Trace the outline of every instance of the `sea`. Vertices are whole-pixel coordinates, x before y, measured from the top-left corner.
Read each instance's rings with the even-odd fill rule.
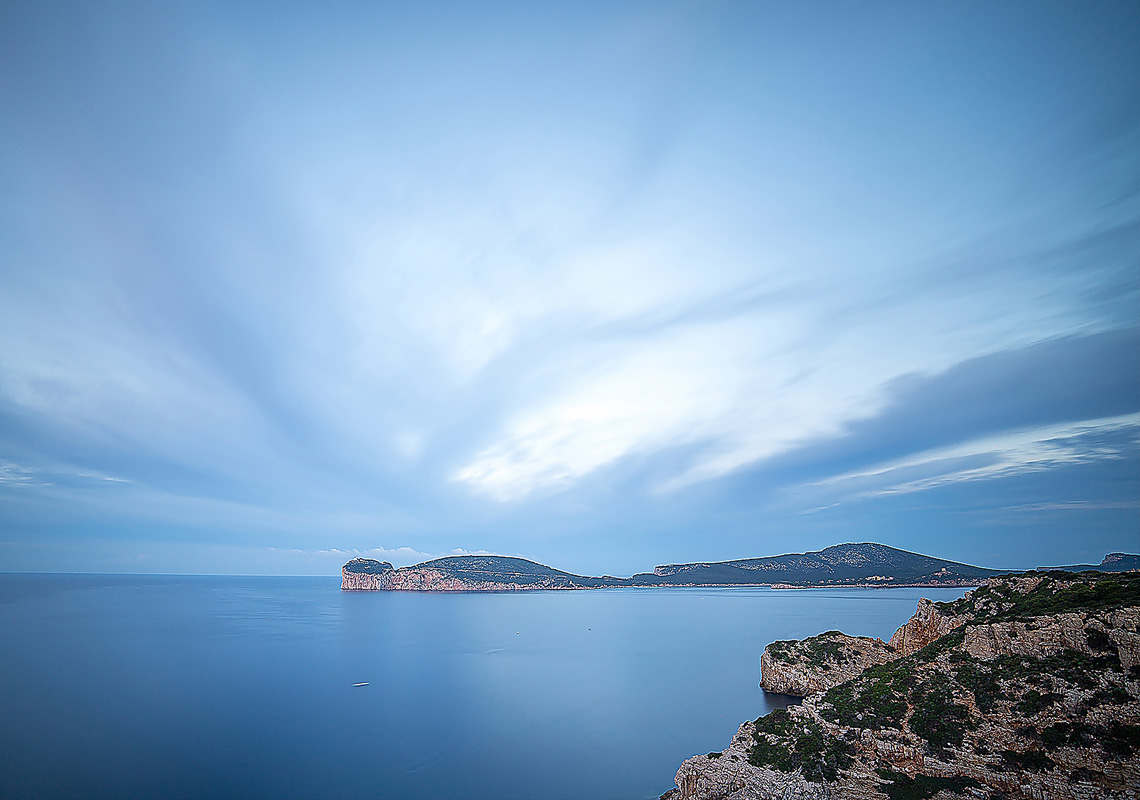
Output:
[[[828,630],[886,638],[913,613],[919,597],[945,600],[960,597],[965,590],[923,589],[772,590],[765,588],[689,588],[483,593],[341,592],[338,578],[0,574],[0,798],[307,798],[641,800],[665,793],[684,758],[725,748],[739,725],[792,701],[759,688],[759,656],[769,641],[810,636]]]

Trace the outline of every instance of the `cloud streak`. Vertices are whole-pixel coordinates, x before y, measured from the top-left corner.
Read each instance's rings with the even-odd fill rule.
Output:
[[[1048,471],[1106,460],[1121,460],[1134,453],[1140,441],[1140,414],[1125,415],[1004,432],[951,446],[922,452],[866,469],[840,475],[814,483],[813,487],[855,498],[875,498],[914,493],[959,483],[991,480]],[[1039,508],[1049,504],[1035,504]]]
[[[271,27],[239,4],[187,7],[177,26],[157,15],[77,8],[64,16],[31,3],[0,23],[0,431],[0,526],[29,544],[82,539],[160,538],[164,554],[214,541],[256,560],[270,542],[284,551],[367,551],[378,538],[428,554],[468,545],[512,552],[622,552],[613,530],[627,531],[630,565],[680,558],[700,530],[712,547],[752,549],[784,489],[841,473],[828,492],[873,480],[882,505],[948,483],[986,488],[1002,475],[1046,475],[1064,466],[1115,466],[1114,478],[1089,489],[1089,502],[1114,502],[1136,459],[1109,452],[1131,428],[1090,433],[1041,426],[1140,410],[1130,388],[1107,378],[1134,354],[1140,283],[1136,11],[1107,5],[1075,17],[1063,9],[926,7],[891,19],[857,8],[823,21],[804,7],[638,7],[448,10],[446,26],[429,8],[282,9]]]

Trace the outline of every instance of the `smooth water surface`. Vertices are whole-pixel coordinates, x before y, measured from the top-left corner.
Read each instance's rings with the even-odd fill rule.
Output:
[[[725,747],[738,725],[788,701],[758,689],[758,656],[770,640],[808,636],[829,629],[886,638],[912,614],[919,596],[949,600],[963,590],[897,589],[780,591],[761,588],[707,589],[627,589],[525,593],[346,593],[333,578],[22,575],[0,576],[0,797],[185,798],[655,798],[669,787],[684,757]]]

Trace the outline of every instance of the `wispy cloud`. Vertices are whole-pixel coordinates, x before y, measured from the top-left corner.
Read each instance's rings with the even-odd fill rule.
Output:
[[[13,486],[46,487],[62,482],[74,485],[91,485],[100,483],[121,484],[130,484],[131,480],[108,475],[98,472],[66,466],[31,467],[0,460],[0,484]]]
[[[1094,420],[1042,426],[994,435],[947,447],[930,450],[865,469],[840,475],[810,484],[814,488],[855,498],[882,497],[918,492],[957,483],[983,481],[1053,470],[1063,467],[1124,458],[1140,439],[1140,414],[1128,414]]]
[[[19,486],[29,486],[43,483],[37,477],[36,471],[10,462],[0,461],[0,484]]]
[[[1140,499],[1136,500],[1110,501],[1071,500],[1066,501],[1030,503],[1006,506],[1000,510],[1029,513],[1047,513],[1061,511],[1094,511],[1140,509]]]
[[[263,555],[266,542],[303,549],[402,541],[419,556],[471,534],[510,551],[542,538],[533,520],[561,507],[590,509],[592,532],[620,516],[599,486],[622,475],[625,520],[653,529],[659,508],[703,497],[694,487],[866,435],[813,478],[956,440],[888,431],[900,383],[947,376],[957,364],[1053,339],[1136,329],[1138,244],[1135,76],[1138,56],[1119,7],[1104,5],[1079,16],[1011,11],[926,10],[889,20],[855,10],[837,27],[792,10],[765,27],[740,8],[598,6],[586,14],[494,8],[442,29],[429,11],[374,4],[320,17],[302,5],[281,11],[277,26],[202,3],[187,9],[185,24],[160,31],[146,14],[60,20],[30,5],[16,27],[1,27],[0,61],[0,357],[0,526],[33,538],[48,529],[98,537],[131,521],[138,534],[187,542],[190,525]],[[846,481],[900,492],[1113,456],[1077,434],[1057,441],[992,442]],[[1138,407],[1075,398],[1026,415],[1024,397],[984,398],[979,403],[1004,407],[1000,425],[977,419],[959,439],[1034,421],[1103,416]],[[304,41],[304,75],[275,68]],[[737,518],[747,504],[703,509]],[[801,474],[764,485],[768,498]],[[65,23],[75,47],[57,47]],[[821,69],[821,52],[846,67]]]
[[[726,475],[807,444],[839,435],[854,422],[879,415],[890,401],[892,384],[905,376],[932,375],[972,358],[1042,340],[1077,323],[1062,299],[1019,306],[1008,303],[1021,279],[961,286],[957,297],[918,293],[890,297],[891,288],[857,286],[825,269],[797,277],[798,289],[783,294],[778,303],[745,304],[713,320],[682,318],[674,324],[637,331],[601,344],[587,340],[551,353],[536,381],[545,389],[509,403],[516,406],[501,429],[452,473],[453,479],[500,501],[518,500],[534,492],[563,489],[623,458],[685,447],[693,451],[672,476],[660,479],[654,490],[669,492]],[[776,274],[772,286],[783,285]]]

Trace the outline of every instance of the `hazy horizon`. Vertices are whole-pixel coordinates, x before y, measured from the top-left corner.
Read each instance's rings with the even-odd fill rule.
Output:
[[[732,3],[305,5],[15,2],[0,11],[0,572],[335,575],[356,554],[404,565],[443,555],[482,552],[521,556],[574,573],[628,575],[660,564],[766,556],[865,540],[969,564],[1013,569],[1100,562],[1106,553],[1140,551],[1140,40],[1137,3],[736,4]]]

